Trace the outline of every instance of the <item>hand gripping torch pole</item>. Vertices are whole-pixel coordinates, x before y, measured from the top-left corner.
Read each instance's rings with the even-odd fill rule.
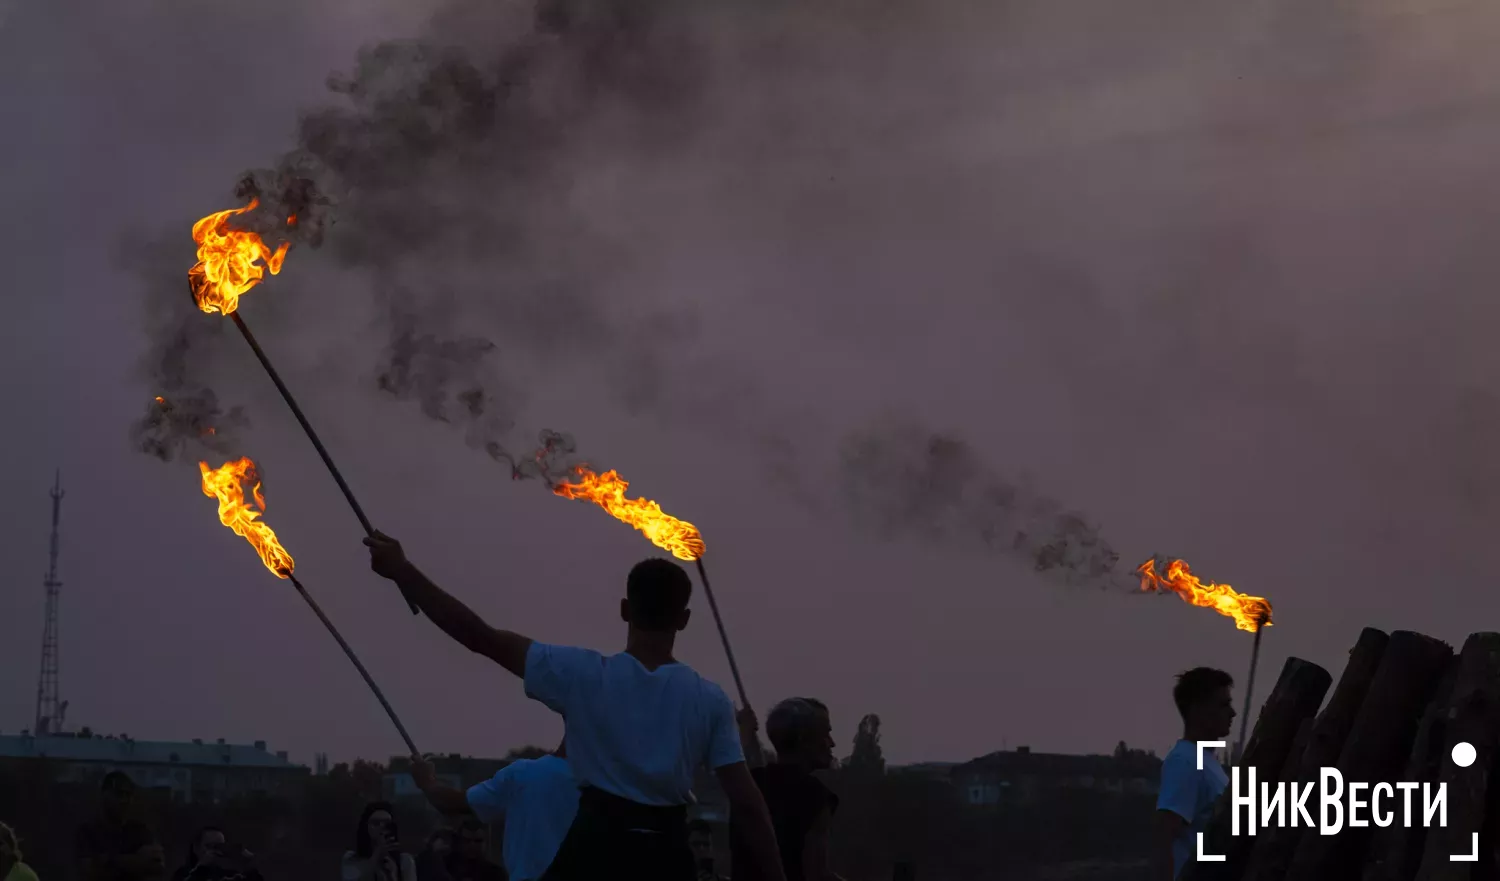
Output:
[[[373,526],[361,507],[344,478],[289,390],[236,309],[229,317],[244,338],[289,407],[325,465],[368,536],[373,537],[375,533]],[[408,599],[408,605],[413,615],[420,613],[415,603]],[[192,287],[190,282],[189,287],[191,296]],[[193,294],[195,305],[197,300]]]

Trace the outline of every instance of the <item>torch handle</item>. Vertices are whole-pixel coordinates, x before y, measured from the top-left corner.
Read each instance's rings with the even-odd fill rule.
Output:
[[[287,387],[238,312],[237,310],[229,316],[247,342],[296,418],[346,499],[367,535],[373,537],[375,530],[334,462]],[[415,603],[408,599],[408,605],[414,616],[419,611]]]
[[[355,653],[336,628],[298,579],[287,572],[287,577],[337,642],[362,676],[397,729],[412,756],[416,758],[422,757],[408,732],[374,680]]]
[[[1263,630],[1265,625],[1263,621],[1258,624],[1254,637],[1250,667],[1246,683],[1243,713],[1241,719],[1241,725],[1235,759],[1235,765],[1242,759],[1246,742],[1247,731],[1250,714],[1252,697]]]
[[[718,629],[723,644],[734,681],[740,698],[741,704],[744,709],[750,709],[750,704],[727,634],[722,618],[720,613],[701,557],[695,560],[702,584]]]

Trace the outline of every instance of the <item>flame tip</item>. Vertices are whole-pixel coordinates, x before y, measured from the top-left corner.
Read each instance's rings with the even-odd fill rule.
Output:
[[[600,475],[581,463],[569,469],[577,481],[556,483],[552,488],[554,494],[564,498],[593,501],[612,516],[642,532],[653,544],[682,560],[691,561],[701,557],[706,549],[699,530],[692,524],[666,514],[657,502],[640,498],[630,499],[624,498],[630,484],[612,469]]]
[[[1266,599],[1236,592],[1230,585],[1203,581],[1194,575],[1186,561],[1176,558],[1166,563],[1164,573],[1158,572],[1158,563],[1163,558],[1153,555],[1134,570],[1141,577],[1141,591],[1173,592],[1191,605],[1212,609],[1235,620],[1237,629],[1254,633],[1262,627],[1272,626],[1272,606]]]
[[[210,468],[206,461],[199,461],[204,495],[218,498],[221,523],[249,541],[259,554],[264,565],[279,577],[288,578],[295,566],[294,560],[281,544],[272,529],[259,519],[266,507],[255,463],[246,456],[215,469]],[[253,483],[252,494],[259,511],[246,502],[244,488],[245,481]]]

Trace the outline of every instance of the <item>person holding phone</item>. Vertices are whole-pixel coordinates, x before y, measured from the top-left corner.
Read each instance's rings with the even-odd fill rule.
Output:
[[[185,863],[173,876],[173,881],[262,881],[262,877],[254,865],[254,855],[243,846],[227,842],[225,833],[217,827],[207,826],[197,831],[190,845]]]
[[[400,848],[398,832],[391,805],[386,802],[371,802],[363,811],[356,832],[356,848],[345,853],[342,862],[341,881],[418,881],[414,857]]]

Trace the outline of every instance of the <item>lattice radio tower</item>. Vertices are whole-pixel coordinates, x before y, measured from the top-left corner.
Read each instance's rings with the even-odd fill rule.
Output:
[[[50,494],[52,499],[52,513],[49,555],[49,568],[44,580],[46,594],[45,619],[37,697],[35,731],[38,736],[63,732],[67,704],[59,699],[59,676],[58,607],[61,583],[58,576],[58,562],[60,547],[60,513],[63,494],[59,470]]]

